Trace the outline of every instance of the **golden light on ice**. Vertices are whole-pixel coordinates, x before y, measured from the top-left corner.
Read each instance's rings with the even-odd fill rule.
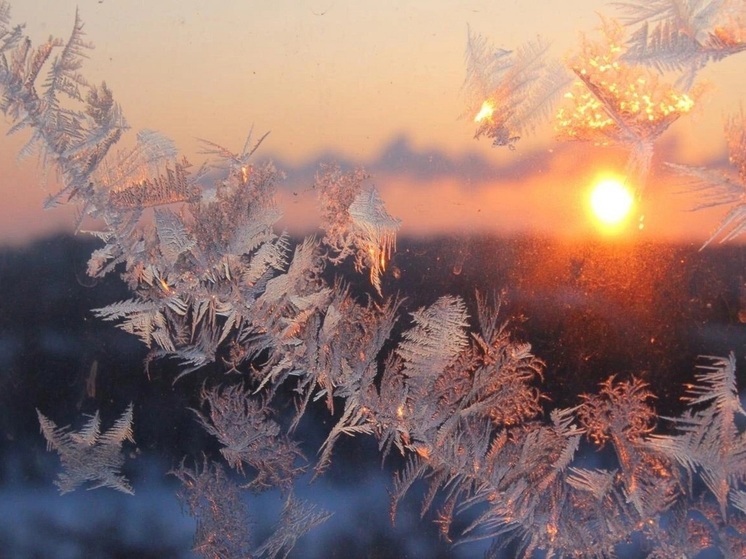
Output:
[[[491,118],[494,112],[495,108],[493,103],[489,100],[485,100],[482,105],[479,111],[475,117],[474,122],[478,123],[483,120]]]
[[[599,181],[592,189],[590,197],[590,207],[594,217],[603,226],[609,228],[613,228],[623,223],[630,214],[634,203],[634,195],[631,189],[624,185],[622,181],[612,178],[607,178]]]

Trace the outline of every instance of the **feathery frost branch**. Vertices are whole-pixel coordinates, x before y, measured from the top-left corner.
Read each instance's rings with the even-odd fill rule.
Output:
[[[466,115],[479,125],[474,138],[484,135],[493,140],[493,145],[513,148],[521,134],[534,131],[539,124],[550,116],[554,105],[571,82],[571,74],[557,61],[545,59],[549,46],[539,38],[522,46],[513,52],[492,47],[484,37],[474,34],[469,28],[466,55],[467,73],[463,87],[467,96],[467,108]]]
[[[685,191],[695,193],[702,201],[692,209],[697,210],[722,205],[733,205],[716,230],[704,244],[703,248],[717,239],[724,243],[741,235],[746,229],[746,203],[743,199],[746,195],[746,118],[742,109],[739,114],[731,116],[726,122],[725,129],[729,155],[729,161],[734,169],[728,169],[722,172],[703,167],[666,163],[667,166],[678,174],[688,178],[688,182],[684,184]]]
[[[59,474],[56,482],[61,494],[67,493],[88,482],[94,484],[89,488],[109,487],[130,494],[134,493],[129,483],[120,473],[125,458],[121,448],[125,440],[134,443],[132,429],[133,407],[131,403],[122,415],[108,431],[100,432],[100,419],[97,411],[78,432],[71,431],[69,427],[59,427],[37,409],[37,414],[42,432],[47,442],[47,450],[54,450],[59,454],[64,471]]]

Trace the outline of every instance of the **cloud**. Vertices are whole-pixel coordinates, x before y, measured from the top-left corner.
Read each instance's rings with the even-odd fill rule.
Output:
[[[313,177],[322,163],[335,163],[344,169],[362,167],[374,177],[398,176],[419,183],[444,180],[455,180],[465,185],[475,185],[500,181],[516,181],[547,166],[547,162],[556,157],[556,153],[562,153],[564,144],[554,150],[538,149],[522,152],[520,148],[514,151],[515,157],[510,158],[507,162],[498,162],[499,157],[490,158],[475,150],[453,156],[438,148],[416,149],[407,135],[399,134],[386,143],[371,160],[354,160],[333,151],[323,152],[297,165],[291,165],[280,157],[267,157],[287,174],[289,182],[294,183]],[[502,148],[496,148],[495,153],[499,150],[508,151]]]
[[[371,176],[369,183],[379,190],[390,213],[402,219],[401,235],[499,234],[503,235],[532,234],[567,237],[595,234],[594,224],[589,218],[584,197],[593,181],[603,172],[623,172],[627,154],[625,150],[599,147],[577,142],[557,142],[550,147],[519,143],[513,152],[501,147],[486,151],[475,142],[474,149],[454,154],[437,147],[418,148],[404,133],[391,138],[370,158],[357,160],[330,150],[294,165],[280,157],[265,156],[258,159],[270,159],[287,177],[278,187],[278,204],[285,216],[279,225],[293,234],[303,235],[317,231],[320,220],[313,179],[322,163],[336,163],[347,170],[362,166]],[[640,213],[644,215],[645,234],[658,239],[704,242],[722,217],[723,207],[707,212],[686,212],[695,205],[693,197],[680,194],[682,180],[662,170],[662,161],[686,162],[686,144],[677,134],[671,134],[657,146],[651,177],[645,191]],[[30,165],[20,167],[13,163],[6,166],[12,175],[0,178],[0,189],[13,210],[0,231],[0,244],[27,240],[56,229],[69,229],[74,221],[71,211],[41,212],[42,192],[19,189],[18,184],[34,184],[37,171]],[[728,159],[722,153],[694,163],[722,168]]]
[[[274,163],[287,174],[287,180],[279,189],[279,203],[286,216],[281,224],[294,234],[305,234],[317,228],[319,220],[315,194],[312,188],[314,176],[322,163],[334,162],[346,169],[361,167],[371,174],[370,183],[378,189],[390,212],[402,220],[401,234],[422,236],[461,234],[539,235],[552,237],[575,238],[601,234],[589,213],[587,198],[594,181],[607,174],[623,175],[628,153],[624,149],[604,147],[578,142],[559,142],[550,147],[538,147],[510,151],[496,148],[494,159],[475,150],[452,155],[438,148],[417,149],[405,134],[393,138],[368,160],[355,160],[328,151],[292,167],[277,158]],[[620,234],[659,240],[692,240],[707,239],[707,230],[716,224],[711,215],[685,213],[692,204],[687,197],[675,194],[677,178],[661,169],[660,162],[680,160],[680,146],[674,138],[661,143],[655,155],[654,166],[635,216]],[[720,163],[723,158],[714,158],[712,163]]]
[[[331,152],[321,154],[295,167],[275,158],[275,164],[287,173],[287,181],[280,191],[281,206],[286,215],[283,225],[296,234],[306,233],[318,224],[315,196],[311,188],[314,175],[322,163],[334,162],[346,169],[361,167],[371,174],[371,183],[379,190],[391,213],[403,220],[402,234],[429,235],[463,233],[499,233],[512,234],[531,231],[552,234],[567,228],[567,223],[577,223],[577,188],[589,158],[580,156],[564,143],[553,149],[514,150],[506,156],[496,152],[493,160],[474,150],[452,156],[437,148],[416,149],[405,135],[392,138],[374,157],[366,161],[355,161]],[[612,154],[618,161],[620,154]]]

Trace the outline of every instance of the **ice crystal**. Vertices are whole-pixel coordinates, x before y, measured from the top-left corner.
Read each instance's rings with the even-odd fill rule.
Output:
[[[725,130],[730,162],[734,168],[723,171],[697,166],[667,163],[668,168],[687,178],[684,186],[686,191],[695,193],[702,201],[693,208],[695,210],[723,205],[731,205],[731,209],[725,216],[716,230],[704,244],[705,247],[717,239],[722,243],[740,236],[746,228],[746,204],[744,200],[746,193],[746,118],[742,110],[739,114],[731,116],[726,123]]]
[[[247,486],[256,489],[262,489],[272,487],[288,487],[296,475],[303,470],[294,463],[303,456],[296,444],[280,435],[280,426],[269,417],[271,412],[267,405],[253,398],[239,386],[233,386],[224,389],[202,390],[201,397],[203,402],[209,409],[208,417],[195,409],[195,414],[208,433],[217,437],[223,446],[221,453],[230,466],[244,475],[244,463],[255,470],[257,475]]]
[[[609,144],[626,146],[630,151],[625,175],[642,189],[648,174],[655,140],[677,119],[691,110],[695,102],[693,97],[661,81],[655,73],[642,67],[633,66],[623,60],[622,29],[614,22],[606,21],[603,30],[604,38],[598,42],[585,40],[580,54],[572,60],[572,68],[578,80],[565,95],[567,103],[558,110],[556,124],[559,139],[587,140],[604,146]]]
[[[709,362],[700,366],[703,372],[698,375],[698,383],[690,387],[689,395],[685,399],[694,408],[673,421],[681,434],[670,436],[656,436],[650,442],[652,447],[668,456],[683,467],[691,478],[698,474],[717,500],[722,518],[727,519],[728,498],[732,495],[737,498],[738,488],[746,477],[746,434],[736,426],[736,417],[746,415],[740,403],[735,381],[735,358],[732,353],[728,358],[709,357]],[[700,404],[708,404],[700,409]]]
[[[363,189],[363,182],[369,177],[360,169],[344,174],[339,167],[331,165],[324,167],[316,177],[316,186],[322,206],[322,227],[325,231],[324,242],[336,253],[331,262],[340,262],[353,255],[358,272],[366,268],[370,269],[370,281],[377,292],[381,294],[380,278],[395,247],[395,237],[400,221],[388,214],[379,195],[375,189]]]
[[[678,81],[688,89],[693,82],[698,71],[711,61],[717,61],[746,49],[746,10],[739,0],[656,0],[651,2],[620,2],[616,4],[624,14],[623,21],[630,26],[638,26],[627,43],[627,48],[624,59],[630,62],[651,66],[660,71],[679,71],[684,72]]]
[[[571,76],[559,62],[545,59],[549,45],[540,39],[525,44],[514,52],[492,47],[485,37],[476,34],[469,30],[466,54],[467,74],[464,84],[468,105],[466,114],[478,124],[474,137],[487,136],[493,140],[493,145],[513,147],[523,133],[532,132],[541,122],[549,117],[554,104],[571,81]]]
[[[133,406],[131,403],[122,415],[109,430],[101,433],[99,415],[97,411],[79,431],[71,431],[69,427],[59,427],[37,410],[38,419],[49,450],[54,450],[59,454],[64,471],[59,474],[56,484],[62,494],[69,492],[88,482],[92,482],[91,489],[101,487],[110,487],[129,494],[133,493],[130,483],[119,473],[125,459],[121,448],[124,441],[134,442],[132,431]]]
[[[329,518],[330,514],[305,501],[295,498],[291,493],[286,496],[281,516],[271,535],[262,544],[256,545],[251,529],[254,517],[240,487],[233,481],[219,464],[206,462],[191,469],[183,464],[171,472],[183,485],[177,496],[190,515],[196,519],[197,523],[193,550],[204,559],[265,558],[269,559],[286,558],[300,537]]]
[[[177,496],[191,516],[196,519],[197,525],[193,550],[204,559],[245,558],[253,557],[250,518],[248,507],[242,499],[240,489],[228,476],[218,463],[206,463],[191,470],[183,464],[172,472],[183,484]]]

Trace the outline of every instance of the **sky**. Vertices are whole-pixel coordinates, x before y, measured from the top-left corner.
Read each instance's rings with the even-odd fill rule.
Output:
[[[220,2],[120,0],[28,0],[11,2],[13,23],[23,22],[36,45],[50,35],[68,37],[77,9],[85,24],[86,39],[95,45],[82,71],[91,83],[107,81],[133,130],[156,129],[172,138],[191,162],[202,163],[198,138],[204,138],[239,152],[251,127],[256,137],[270,131],[257,156],[273,159],[288,177],[277,198],[285,211],[284,226],[297,231],[313,226],[312,170],[322,161],[339,160],[368,169],[391,214],[402,219],[402,234],[500,233],[581,236],[596,234],[585,202],[594,179],[623,169],[624,153],[587,144],[556,142],[550,125],[519,141],[515,150],[491,147],[489,139],[475,140],[472,118],[465,114],[464,55],[468,28],[489,38],[496,48],[513,49],[539,36],[551,42],[554,55],[565,58],[577,50],[581,32],[592,33],[599,23],[599,13],[614,15],[607,3],[594,0],[537,0],[425,1],[384,0],[364,2],[333,0],[224,0]],[[734,112],[746,95],[746,52],[710,66],[700,75],[709,84],[706,96],[692,114],[675,123],[661,139],[655,164],[663,160],[694,164],[722,161],[726,153],[722,133],[723,117]],[[74,220],[74,208],[40,210],[55,178],[42,175],[35,159],[19,161],[15,157],[26,136],[0,137],[0,193],[4,201],[0,223],[0,244],[19,244],[52,231],[69,230]],[[637,213],[645,215],[642,233],[656,239],[703,242],[717,225],[720,211],[689,213],[693,200],[679,194],[668,176],[653,174]],[[0,130],[9,128],[9,120],[0,116]],[[641,231],[634,222],[629,230]]]

